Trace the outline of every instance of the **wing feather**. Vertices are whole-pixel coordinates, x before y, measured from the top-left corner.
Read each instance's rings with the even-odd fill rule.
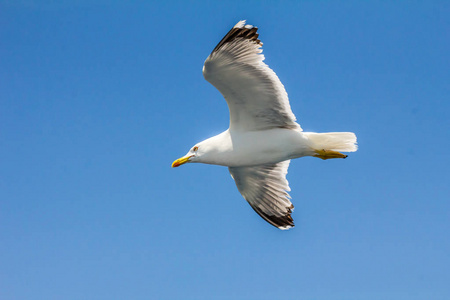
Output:
[[[294,226],[293,220],[291,216],[291,212],[294,207],[291,202],[289,194],[287,193],[290,189],[286,176],[290,161],[289,160],[278,163],[247,167],[229,167],[230,174],[235,181],[237,188],[244,198],[261,217],[274,226],[283,229],[288,229]]]
[[[264,58],[261,48],[262,44],[258,37],[257,28],[250,25],[245,25],[245,21],[240,21],[227,34],[214,49],[205,62],[203,72],[205,79],[218,89],[227,101],[230,113],[230,129],[251,131],[275,128],[282,128],[301,129],[291,109],[286,91],[276,74],[263,62]]]

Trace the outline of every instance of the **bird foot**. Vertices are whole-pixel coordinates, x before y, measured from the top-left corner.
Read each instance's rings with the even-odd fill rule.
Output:
[[[320,149],[322,150],[315,150],[315,154],[312,156],[320,158],[324,160],[334,158],[344,158],[344,159],[349,155],[346,155],[336,151],[330,150]]]

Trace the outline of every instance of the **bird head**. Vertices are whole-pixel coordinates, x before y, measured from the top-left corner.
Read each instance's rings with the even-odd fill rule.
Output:
[[[195,162],[196,158],[198,158],[200,154],[199,147],[199,145],[194,145],[196,146],[192,147],[186,155],[176,160],[172,163],[172,168],[174,167],[178,167],[186,163],[191,162]]]
[[[192,147],[186,155],[176,160],[172,163],[172,167],[177,167],[184,164],[189,162],[225,165],[221,163],[225,154],[225,157],[233,148],[231,141],[230,136],[226,130],[225,132],[210,138],[198,143]]]

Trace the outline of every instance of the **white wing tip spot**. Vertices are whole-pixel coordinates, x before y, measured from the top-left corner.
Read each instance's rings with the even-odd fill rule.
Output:
[[[294,226],[287,225],[287,226],[282,227],[278,227],[279,229],[284,230],[288,230],[294,227]]]
[[[243,28],[245,27],[247,29],[251,29],[255,26],[249,25],[245,25],[246,21],[247,20],[242,20],[238,22],[233,28]]]

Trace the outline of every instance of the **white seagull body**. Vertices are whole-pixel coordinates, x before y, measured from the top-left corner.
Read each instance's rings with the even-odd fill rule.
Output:
[[[258,38],[257,28],[240,20],[218,44],[206,60],[203,69],[204,78],[219,90],[226,100],[230,111],[230,128],[218,135],[196,144],[185,156],[175,161],[171,167],[177,167],[188,162],[195,162],[227,166],[240,192],[256,212],[269,223],[281,229],[288,229],[294,226],[291,214],[293,207],[288,193],[290,189],[286,177],[288,167],[291,159],[307,156],[312,156],[324,159],[348,157],[337,151],[352,152],[357,150],[355,133],[341,132],[321,133],[303,132],[291,109],[285,88],[276,75],[263,61],[262,44]]]

